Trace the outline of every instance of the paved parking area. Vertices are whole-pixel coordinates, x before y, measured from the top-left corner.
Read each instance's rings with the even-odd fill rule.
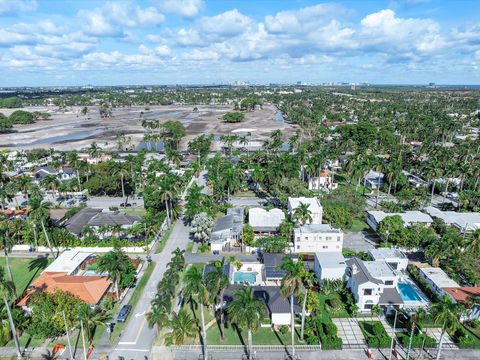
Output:
[[[364,231],[360,232],[344,232],[344,240],[343,247],[350,250],[355,251],[363,251],[365,252],[376,247],[376,243],[375,241],[378,237],[374,234]]]

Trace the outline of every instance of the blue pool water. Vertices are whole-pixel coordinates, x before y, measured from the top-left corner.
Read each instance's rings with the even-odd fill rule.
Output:
[[[256,283],[256,279],[257,273],[255,272],[235,272],[234,275],[234,281],[235,283],[240,282],[246,282],[252,285]]]
[[[397,286],[400,294],[402,298],[402,300],[407,301],[422,301],[422,299],[411,284],[407,283],[401,283],[399,282]]]

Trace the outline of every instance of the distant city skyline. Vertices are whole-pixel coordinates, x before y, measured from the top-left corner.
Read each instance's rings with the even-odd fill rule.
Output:
[[[480,22],[478,18],[480,2],[463,0],[452,1],[432,0],[349,1],[325,2],[307,0],[291,1],[245,1],[161,0],[121,1],[0,0],[0,87],[19,86],[147,85],[202,84],[231,84],[236,81],[254,84],[295,84],[299,81],[309,84],[336,82],[383,84],[480,84]]]

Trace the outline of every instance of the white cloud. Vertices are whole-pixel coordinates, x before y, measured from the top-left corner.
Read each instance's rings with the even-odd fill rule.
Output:
[[[1,29],[0,27],[0,46],[9,46],[17,44],[22,44],[33,43],[35,39],[33,35],[29,34],[25,34],[13,31],[6,29]]]
[[[36,9],[37,5],[36,0],[0,0],[0,15],[12,15],[17,13],[22,12],[32,11]]]
[[[158,0],[155,2],[160,11],[165,13],[169,13],[177,15],[188,18],[194,17],[200,12],[204,5],[204,2],[201,0]]]
[[[440,33],[440,28],[437,22],[429,19],[420,19],[412,18],[404,19],[397,17],[394,11],[389,9],[385,9],[378,12],[370,14],[361,20],[361,35],[363,38],[365,46],[372,47],[381,52],[411,51],[432,52],[440,49],[446,45],[445,41]]]
[[[265,17],[265,23],[267,31],[274,33],[304,33],[312,30],[329,22],[332,18],[345,15],[350,13],[340,6],[335,4],[319,4],[317,5],[303,8],[293,11],[283,11],[279,12],[273,16],[269,15]]]
[[[108,2],[100,8],[96,8],[92,10],[79,10],[78,16],[82,22],[85,33],[96,36],[118,36],[122,34],[124,27],[131,28],[146,28],[158,26],[164,21],[165,17],[155,7],[149,7],[144,9],[130,2]]]
[[[201,31],[210,34],[215,34],[227,36],[232,36],[237,35],[247,30],[249,26],[251,26],[253,22],[251,18],[240,13],[237,9],[233,9],[211,17],[204,17],[199,21],[198,26]]]
[[[163,57],[171,55],[172,52],[170,48],[166,45],[160,45],[156,47],[155,46],[155,51],[159,56]]]

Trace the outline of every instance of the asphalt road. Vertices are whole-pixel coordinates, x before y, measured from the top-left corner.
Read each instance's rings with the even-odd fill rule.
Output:
[[[156,287],[158,282],[163,276],[167,268],[167,264],[171,258],[171,253],[178,247],[185,250],[189,240],[189,233],[190,227],[185,225],[182,220],[178,220],[175,225],[164,249],[160,254],[152,254],[152,259],[156,264],[152,274],[136,306],[132,311],[127,324],[123,332],[120,337],[117,347],[108,355],[113,359],[117,359],[119,355],[125,357],[125,359],[144,360],[144,356],[149,354],[158,330],[149,328],[146,322],[145,314],[149,311],[150,303],[156,293]]]

